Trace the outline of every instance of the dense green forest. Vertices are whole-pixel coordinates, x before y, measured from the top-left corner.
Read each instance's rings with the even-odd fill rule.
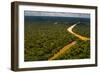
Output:
[[[83,41],[77,40],[77,44],[74,46],[73,46],[69,49],[68,49],[66,53],[60,56],[58,56],[60,57],[55,60],[60,60],[58,59],[62,60],[67,59],[83,59],[90,58],[90,41]]]
[[[71,26],[72,25],[66,22],[60,22],[44,21],[34,22],[36,21],[32,22],[25,22],[25,28],[24,33],[25,37],[24,40],[25,44],[24,42],[25,48],[25,55],[24,57],[25,61],[35,61],[48,60],[48,58],[52,57],[55,53],[59,52],[60,48],[61,49],[68,44],[74,41],[77,41],[77,44],[69,49],[67,52],[58,58],[56,59],[80,59],[89,58],[90,56],[90,42],[88,41],[82,41],[80,40],[76,37],[67,31],[67,28]],[[77,25],[73,31],[82,35],[85,35],[89,37],[90,33],[89,32],[90,28],[89,30],[89,25],[83,26],[86,25],[82,23],[82,24]],[[85,31],[84,29],[85,27]]]
[[[74,32],[83,36],[90,37],[90,31],[89,33],[90,29],[90,25],[87,21],[87,24],[86,22],[82,22],[78,24],[77,23],[77,27],[76,25],[74,29],[73,28],[73,32]]]

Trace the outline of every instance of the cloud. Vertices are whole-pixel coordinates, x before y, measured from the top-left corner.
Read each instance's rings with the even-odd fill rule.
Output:
[[[50,12],[38,11],[24,11],[24,15],[27,16],[49,16],[62,17],[78,17],[82,18],[80,17],[85,18],[90,18],[90,14],[82,13],[74,13],[62,12]]]

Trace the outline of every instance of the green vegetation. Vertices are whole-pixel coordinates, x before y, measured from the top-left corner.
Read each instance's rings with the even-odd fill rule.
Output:
[[[55,24],[55,22],[51,22],[47,21],[43,22],[42,21],[40,22],[34,22],[30,23],[26,22],[25,27],[25,61],[34,61],[39,60],[37,61],[42,60],[46,60],[54,54],[56,53],[66,45],[73,41],[75,41],[73,40],[77,38],[76,37],[72,35],[68,32],[67,31],[66,27],[67,28],[71,25],[67,24],[67,26],[65,23],[61,22],[59,22]]]
[[[74,32],[83,36],[90,37],[90,33],[89,30],[90,32],[90,27],[89,23],[82,22],[78,24],[77,23],[77,27],[76,25],[74,29],[73,28],[73,32]]]
[[[58,58],[57,57],[58,61],[60,58],[60,60],[69,59],[83,59],[90,58],[90,41],[80,41],[80,40],[76,42],[78,43],[74,46],[72,46],[69,50],[68,49],[66,53],[62,55]]]
[[[25,47],[25,51],[24,54],[25,52],[24,60],[27,61],[35,61],[48,60],[48,58],[52,57],[52,56],[65,46],[73,41],[77,40],[77,44],[69,49],[67,52],[58,58],[56,59],[80,59],[89,58],[90,56],[90,42],[88,41],[81,41],[76,37],[68,32],[67,29],[67,28],[71,26],[70,24],[66,24],[66,22],[60,22],[44,21],[40,21],[38,22],[25,22],[25,28],[24,32],[25,38],[24,40],[25,44],[24,42]],[[74,27],[76,28],[72,31],[75,31],[77,33],[88,36],[88,38],[90,34],[89,31],[89,25],[84,26],[83,23],[81,26],[81,24]],[[85,31],[84,29],[85,27]]]

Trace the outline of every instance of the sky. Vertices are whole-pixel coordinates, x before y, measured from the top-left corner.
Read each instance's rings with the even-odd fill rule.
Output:
[[[49,16],[62,17],[75,17],[86,18],[90,18],[90,14],[82,13],[74,13],[62,12],[50,12],[38,11],[24,11],[24,15],[27,16]]]

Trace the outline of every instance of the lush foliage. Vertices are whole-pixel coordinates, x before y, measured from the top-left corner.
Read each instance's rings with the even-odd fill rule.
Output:
[[[87,22],[82,22],[78,24],[76,25],[78,26],[74,26],[76,27],[72,30],[78,34],[82,35],[83,36],[90,37],[90,24]]]
[[[89,58],[90,56],[90,42],[88,41],[81,41],[76,37],[67,31],[67,28],[71,26],[71,24],[69,24],[66,22],[59,22],[45,21],[41,21],[35,22],[36,21],[32,22],[25,22],[25,38],[24,40],[25,44],[24,42],[25,48],[25,55],[24,57],[25,61],[33,61],[48,60],[48,58],[52,57],[55,53],[59,52],[59,50],[63,48],[63,47],[71,42],[76,40],[77,42],[77,44],[69,49],[67,52],[58,58],[56,59],[78,59]],[[73,31],[74,31],[80,34],[84,35],[89,36],[89,26],[85,26],[80,24],[81,25],[77,25]],[[85,27],[85,32],[84,30]]]
[[[74,40],[76,37],[72,35],[68,32],[67,33],[67,28],[71,25],[66,24],[63,22],[51,22],[47,21],[49,22],[45,21],[46,22],[42,21],[44,22],[40,21],[42,22],[31,22],[33,23],[26,22],[25,27],[25,61],[26,61],[30,60],[29,61],[33,60],[31,61],[36,60],[46,60],[54,54],[56,53],[66,45]]]
[[[80,40],[76,42],[78,43],[74,46],[73,46],[69,49],[68,49],[66,53],[62,55],[58,58],[56,58],[61,60],[68,59],[83,59],[90,58],[90,41],[80,41]]]

